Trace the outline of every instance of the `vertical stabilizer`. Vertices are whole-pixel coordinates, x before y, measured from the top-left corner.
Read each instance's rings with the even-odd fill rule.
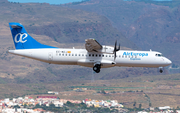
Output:
[[[23,26],[24,25],[22,25],[19,23],[11,22],[13,23],[9,23],[10,28],[12,35],[14,43],[16,49],[33,49],[48,48],[57,48],[55,47],[54,47],[42,44],[38,42],[34,39],[28,34]]]

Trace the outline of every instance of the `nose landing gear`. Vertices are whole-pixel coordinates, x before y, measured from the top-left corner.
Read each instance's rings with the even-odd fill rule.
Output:
[[[162,73],[163,71],[163,67],[159,67],[159,72]]]

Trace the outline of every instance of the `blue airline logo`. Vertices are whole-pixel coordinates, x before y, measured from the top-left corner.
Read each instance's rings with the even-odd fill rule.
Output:
[[[134,56],[140,56],[145,57],[143,56],[148,56],[148,53],[140,53],[128,52],[124,52],[123,55]]]
[[[27,33],[23,33],[23,34],[22,33],[18,33],[15,37],[14,41],[17,43],[21,42],[20,43],[25,43],[28,40],[26,39],[28,35]],[[25,39],[26,39],[26,40]]]

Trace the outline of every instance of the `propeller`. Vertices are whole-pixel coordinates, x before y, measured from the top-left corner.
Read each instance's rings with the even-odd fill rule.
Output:
[[[120,50],[120,42],[118,48],[117,47],[117,40],[116,40],[114,49],[113,54],[114,52],[114,62],[115,60],[117,56],[116,57],[116,52]]]

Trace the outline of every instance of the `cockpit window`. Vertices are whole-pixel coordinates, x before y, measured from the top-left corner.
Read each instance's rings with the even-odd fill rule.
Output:
[[[160,57],[164,56],[161,54],[156,54],[155,56]]]

